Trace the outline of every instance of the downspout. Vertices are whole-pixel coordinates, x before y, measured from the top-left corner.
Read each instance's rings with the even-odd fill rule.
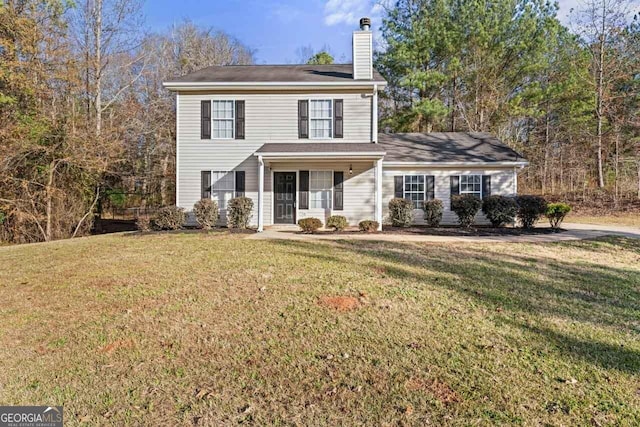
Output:
[[[374,84],[373,94],[372,101],[372,142],[377,144],[378,140],[378,88],[377,84]]]

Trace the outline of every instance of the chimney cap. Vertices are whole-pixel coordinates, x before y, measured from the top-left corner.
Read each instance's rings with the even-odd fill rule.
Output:
[[[365,30],[366,31],[370,29],[371,25],[371,19],[367,17],[362,17],[359,22],[361,30]]]

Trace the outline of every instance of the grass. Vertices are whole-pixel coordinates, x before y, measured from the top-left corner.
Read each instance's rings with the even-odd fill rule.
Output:
[[[161,234],[100,236],[53,243],[0,248],[0,317],[1,403],[6,404],[64,404],[66,425],[121,425],[132,424],[193,425],[247,424],[380,425],[471,424],[638,425],[640,417],[640,240],[620,238],[552,244],[439,245],[353,241],[319,242],[246,240],[242,236]],[[338,311],[321,303],[343,296],[357,300]]]
[[[570,213],[566,219],[567,222],[588,224],[605,225],[615,225],[640,227],[640,212],[635,212],[623,212],[604,215],[587,215]]]

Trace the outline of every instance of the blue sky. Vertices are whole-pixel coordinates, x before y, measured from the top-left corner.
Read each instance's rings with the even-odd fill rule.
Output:
[[[145,3],[144,10],[147,23],[153,31],[161,31],[185,19],[189,19],[198,25],[220,29],[237,38],[256,51],[256,63],[263,64],[295,63],[298,59],[297,49],[304,46],[310,46],[317,50],[327,45],[337,62],[351,62],[351,32],[357,28],[360,16],[368,16],[372,18],[375,30],[380,23],[384,11],[378,1],[370,0],[213,0],[206,1],[188,0],[149,0]],[[571,7],[575,7],[580,0],[561,0],[559,18],[564,21]]]

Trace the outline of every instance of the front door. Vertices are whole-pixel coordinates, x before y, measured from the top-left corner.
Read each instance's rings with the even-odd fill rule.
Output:
[[[279,224],[295,224],[296,176],[296,172],[274,172],[274,223]]]

